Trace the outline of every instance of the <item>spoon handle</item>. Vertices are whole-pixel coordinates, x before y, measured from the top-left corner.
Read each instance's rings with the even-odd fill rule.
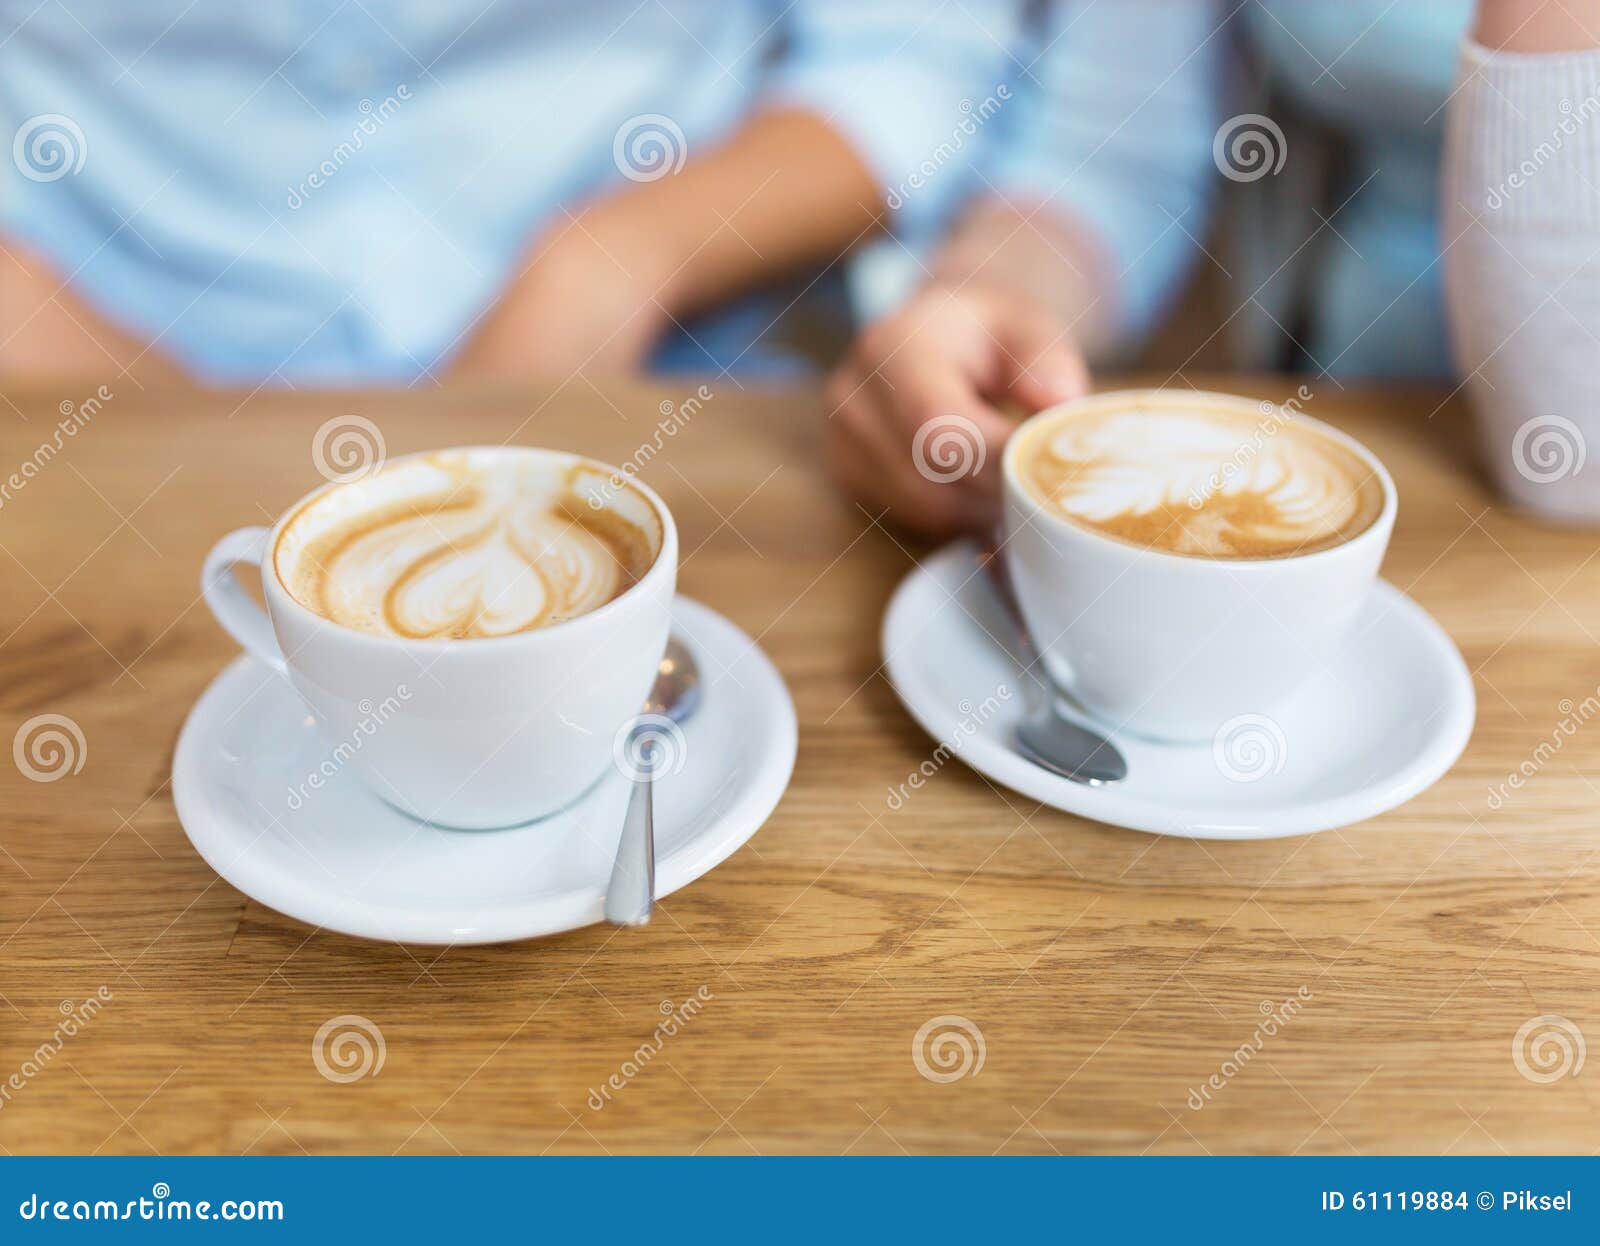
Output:
[[[653,808],[652,765],[648,765],[634,778],[615,862],[606,894],[604,912],[607,921],[617,925],[641,926],[650,922],[655,886],[655,855],[653,839]]]
[[[1013,639],[1025,672],[1037,671],[1040,682],[1048,681],[1048,674],[1044,668],[1025,621],[1011,582],[1004,554],[998,547],[988,547],[979,554],[989,581],[1013,628]]]

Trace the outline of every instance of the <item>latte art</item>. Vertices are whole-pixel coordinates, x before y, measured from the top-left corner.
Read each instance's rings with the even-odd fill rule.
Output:
[[[1028,490],[1057,515],[1128,542],[1179,554],[1220,559],[1259,559],[1310,553],[1349,540],[1372,524],[1383,508],[1383,489],[1360,456],[1332,437],[1274,407],[1162,394],[1089,401],[1028,429],[1017,459],[1019,474]]]
[[[373,634],[409,639],[501,638],[548,626],[597,610],[621,594],[648,570],[661,544],[659,520],[641,494],[609,483],[607,469],[578,459],[508,449],[448,453],[397,460],[372,478],[316,494],[285,523],[274,557],[279,576],[295,600],[330,621]]]

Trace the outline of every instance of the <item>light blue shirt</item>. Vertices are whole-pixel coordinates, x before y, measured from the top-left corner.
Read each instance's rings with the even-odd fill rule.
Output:
[[[853,143],[888,192],[927,167],[973,100],[994,90],[1015,39],[1014,2],[986,0],[931,6],[908,0],[646,0],[513,0],[443,4],[433,0],[196,0],[70,0],[70,4],[18,5],[0,23],[0,136],[15,137],[12,160],[0,160],[0,232],[38,250],[102,313],[212,382],[300,384],[414,381],[440,368],[473,318],[498,294],[523,248],[567,205],[662,174],[713,145],[759,105],[776,101],[817,110]],[[662,348],[663,363],[702,371],[760,366],[764,333],[788,298],[744,304],[696,323]],[[952,153],[892,217],[907,246],[926,245],[970,188],[971,147]]]
[[[1067,4],[1051,5],[1038,60],[1021,80],[990,178],[1008,196],[1050,201],[1098,236],[1114,272],[1117,326],[1125,341],[1138,338],[1167,310],[1193,266],[1214,262],[1229,269],[1229,311],[1264,324],[1300,367],[1337,376],[1443,376],[1449,368],[1439,264],[1437,183],[1447,101],[1472,0],[1393,4],[1391,0],[1130,0]],[[1257,176],[1235,164],[1232,186],[1221,173],[1240,116],[1262,108],[1284,134],[1267,157],[1277,170]],[[1230,212],[1229,251],[1207,258],[1214,213]],[[1240,90],[1252,78],[1265,90]]]

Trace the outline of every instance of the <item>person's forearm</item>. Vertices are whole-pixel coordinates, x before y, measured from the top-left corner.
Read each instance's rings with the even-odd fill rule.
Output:
[[[1097,355],[1106,344],[1115,319],[1107,263],[1088,231],[1069,222],[1049,207],[1034,209],[1013,204],[997,196],[986,196],[973,204],[932,263],[933,281],[952,286],[976,284],[1024,297],[1055,316],[1087,355]]]
[[[1594,193],[1600,165],[1600,0],[1562,0],[1562,5],[1482,0],[1474,41],[1465,46],[1458,88],[1451,96],[1442,191],[1447,310],[1457,359],[1479,428],[1486,465],[1504,493],[1529,510],[1567,520],[1600,521],[1600,494],[1591,463],[1600,437],[1600,382],[1591,325],[1600,322],[1600,208]]]
[[[655,296],[674,317],[696,312],[749,288],[813,264],[829,262],[879,227],[884,213],[882,193],[853,147],[818,115],[804,110],[774,109],[758,113],[722,145],[699,156],[692,152],[681,172],[623,188],[585,207],[579,219],[601,239],[633,235],[662,255]]]
[[[579,369],[626,373],[642,366],[651,348],[672,323],[804,266],[831,261],[878,226],[884,208],[874,180],[851,146],[818,116],[803,110],[775,109],[756,114],[720,146],[690,153],[682,169],[631,182],[557,216],[535,238],[497,300],[464,331],[451,367],[457,375],[509,378],[568,375]]]
[[[1569,51],[1600,46],[1600,0],[1480,0],[1474,31],[1475,40],[1488,49],[1529,53]]]

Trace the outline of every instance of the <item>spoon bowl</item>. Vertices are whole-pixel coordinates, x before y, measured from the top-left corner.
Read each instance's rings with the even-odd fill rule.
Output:
[[[701,683],[699,669],[691,651],[675,636],[671,636],[658,667],[657,676],[643,710],[644,714],[665,717],[681,723],[695,712],[701,695]]]
[[[1014,738],[1018,751],[1035,764],[1066,779],[1094,787],[1120,782],[1128,776],[1127,760],[1109,739],[1065,716],[1058,704],[1056,691],[1017,603],[1001,553],[993,548],[980,555],[991,585],[1013,627],[1015,643],[1023,658],[1025,682],[1035,688],[1028,717],[1016,727]]]

